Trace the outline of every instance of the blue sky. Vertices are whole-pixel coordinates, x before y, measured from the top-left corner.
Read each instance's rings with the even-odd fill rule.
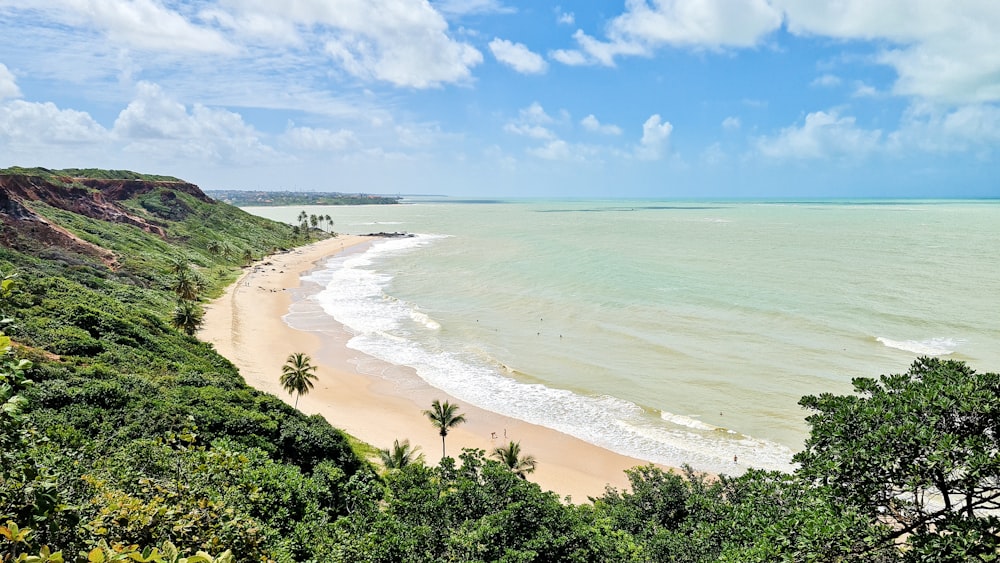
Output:
[[[176,175],[208,189],[279,189],[484,196],[677,197],[1000,197],[1000,3],[995,0],[632,0],[603,2],[475,0],[0,0],[0,166],[97,167]]]

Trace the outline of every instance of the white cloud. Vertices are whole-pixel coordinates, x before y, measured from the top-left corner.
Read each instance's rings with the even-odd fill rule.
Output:
[[[544,59],[539,55],[531,51],[526,45],[496,38],[489,43],[489,47],[495,58],[500,62],[509,66],[518,72],[525,74],[535,74],[544,73],[548,66]]]
[[[802,126],[791,126],[783,129],[775,136],[756,139],[756,147],[759,153],[767,157],[778,159],[822,159],[838,157],[856,157],[866,155],[878,149],[883,133],[879,130],[866,130],[857,126],[854,117],[841,117],[834,111],[829,112],[818,111],[807,115]]]
[[[165,7],[157,0],[25,0],[17,6],[22,9],[31,8],[44,12],[53,19],[69,25],[80,26],[89,25],[103,32],[114,42],[138,49],[168,52],[234,54],[239,50],[216,30],[196,25],[179,12]]]
[[[529,123],[540,123],[544,124],[551,123],[555,120],[546,113],[543,107],[538,102],[534,102],[526,108],[519,110],[519,116],[521,121]]]
[[[668,46],[700,49],[753,48],[784,24],[792,34],[871,42],[883,46],[873,59],[895,69],[898,76],[893,88],[894,94],[959,105],[1000,101],[1000,11],[1000,3],[993,0],[959,0],[953,3],[934,0],[846,0],[835,2],[818,2],[814,0],[626,0],[625,11],[609,23],[605,40],[598,40],[579,30],[573,35],[579,48],[553,51],[552,58],[566,65],[598,64],[614,66],[615,57],[632,55],[649,56],[657,47]],[[835,86],[835,77],[820,77],[812,85]]]
[[[733,116],[729,116],[722,121],[722,125],[723,129],[728,130],[737,130],[741,128],[742,124],[740,118]]]
[[[581,120],[581,125],[587,130],[610,135],[618,135],[622,134],[621,128],[615,125],[611,125],[601,124],[597,118],[592,113]]]
[[[812,86],[825,87],[833,87],[837,86],[841,84],[841,79],[835,75],[829,74],[825,74],[815,79],[810,83]]]
[[[862,82],[857,82],[852,96],[856,98],[874,98],[880,95],[879,91],[874,87]]]
[[[645,0],[628,0],[626,12],[611,21],[609,35],[613,40],[627,40],[638,41],[652,46],[663,45],[704,47],[710,48],[727,47],[751,47],[756,45],[763,36],[778,28],[782,21],[782,13],[767,0],[653,0],[652,6]]]
[[[448,33],[448,24],[439,12],[425,0],[342,0],[334,3],[327,0],[290,0],[279,3],[260,0],[229,0],[236,19],[261,17],[278,25],[288,25],[308,35],[304,43],[321,43],[324,47],[324,52],[350,74],[363,79],[375,79],[406,87],[427,88],[447,83],[464,81],[470,78],[472,68],[482,62],[483,55],[469,44],[453,40]]]
[[[168,97],[158,85],[142,81],[137,87],[137,97],[118,115],[113,128],[114,135],[128,143],[125,149],[152,154],[160,158],[193,159],[204,161],[239,163],[251,163],[265,157],[273,157],[277,153],[261,142],[259,133],[251,126],[245,123],[240,115],[226,110],[209,108],[197,103],[189,110],[182,104]]]
[[[21,93],[18,86],[17,86],[15,77],[3,63],[0,63],[0,101],[10,98],[17,98],[21,96]]]
[[[607,41],[598,40],[579,30],[573,36],[579,47],[575,50],[557,50],[552,53],[553,59],[568,65],[595,64],[614,67],[617,56],[649,56],[657,47],[664,46],[716,49],[732,47],[753,47],[782,24],[782,13],[767,0],[651,0],[626,0],[626,11],[611,21],[607,31]]]
[[[554,132],[540,125],[535,125],[512,123],[506,123],[503,128],[506,132],[529,137],[539,139],[554,139],[556,136]]]
[[[98,124],[88,113],[69,109],[59,109],[53,102],[37,103],[15,100],[0,105],[0,140],[6,140],[13,144],[22,145],[41,145],[52,144],[61,145],[95,143],[106,141],[109,137],[108,131]]]
[[[526,108],[520,108],[518,118],[506,123],[502,129],[506,132],[538,139],[547,140],[555,139],[557,135],[545,126],[555,122],[555,120],[545,112],[544,108],[537,102],[534,102]]]
[[[577,50],[566,50],[560,49],[550,52],[550,57],[555,60],[563,64],[570,66],[580,66],[589,64],[587,57],[581,52]]]
[[[321,152],[339,152],[358,145],[358,140],[353,131],[343,129],[335,131],[327,129],[319,129],[308,127],[300,127],[290,126],[283,135],[284,142],[297,149],[302,150]]]
[[[635,153],[636,157],[645,160],[655,160],[661,158],[664,149],[669,140],[673,127],[670,122],[662,121],[660,114],[654,114],[647,119],[643,125],[643,134]]]
[[[527,151],[531,155],[548,160],[570,160],[575,158],[568,144],[564,141],[559,139],[555,139],[540,147],[534,148]]]
[[[615,66],[615,57],[623,55],[648,55],[650,51],[646,46],[635,41],[618,38],[605,42],[588,35],[581,30],[577,30],[572,36],[579,46],[579,50],[555,50],[552,55],[554,59],[568,65],[597,64],[611,67]]]
[[[916,149],[929,152],[950,152],[972,150],[984,150],[991,151],[1000,145],[1000,108],[992,105],[980,104],[964,106],[951,111],[945,111],[940,108],[926,104],[920,104],[907,109],[900,129],[890,136],[890,145],[895,149]]]
[[[957,2],[942,2],[934,0],[846,0],[835,3],[806,0],[774,0],[785,11],[788,31],[801,35],[820,35],[839,39],[884,41],[893,45],[880,53],[877,60],[893,67],[899,75],[893,90],[898,94],[954,103],[970,103],[1000,100],[1000,33],[1000,4],[992,0],[961,0]]]
[[[574,13],[570,12],[559,12],[557,16],[557,23],[564,25],[573,25],[575,22],[575,18]]]

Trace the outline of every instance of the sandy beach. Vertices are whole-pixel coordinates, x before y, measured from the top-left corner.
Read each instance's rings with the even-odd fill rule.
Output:
[[[332,321],[323,332],[294,330],[283,320],[294,300],[306,297],[299,276],[314,269],[326,258],[374,240],[363,236],[340,236],[266,258],[250,267],[224,294],[206,307],[205,323],[198,335],[239,368],[246,382],[254,388],[277,396],[292,405],[294,401],[277,382],[283,365],[290,353],[301,352],[310,355],[318,366],[316,387],[299,401],[299,409],[308,414],[321,414],[333,425],[378,448],[390,447],[394,439],[406,439],[418,446],[429,464],[436,464],[442,455],[441,438],[422,413],[434,398],[458,403],[468,422],[453,429],[446,438],[448,454],[456,458],[463,448],[478,448],[488,451],[509,441],[519,442],[523,452],[536,456],[538,467],[528,479],[577,503],[602,494],[608,485],[623,489],[628,483],[624,470],[647,462],[608,451],[557,431],[503,416],[469,405],[425,384],[410,369],[384,363],[346,347],[350,334]],[[377,375],[393,369],[393,381]],[[399,371],[410,373],[400,384]]]

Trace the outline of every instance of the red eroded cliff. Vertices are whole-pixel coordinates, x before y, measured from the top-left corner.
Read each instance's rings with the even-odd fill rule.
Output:
[[[112,269],[118,265],[113,253],[98,245],[84,240],[49,220],[36,210],[36,202],[101,221],[128,224],[164,238],[165,230],[154,218],[139,216],[119,203],[158,190],[161,201],[176,201],[176,192],[182,192],[207,202],[213,201],[195,185],[183,182],[152,180],[51,177],[16,174],[0,174],[0,244],[21,250],[38,252],[53,246],[98,258]]]

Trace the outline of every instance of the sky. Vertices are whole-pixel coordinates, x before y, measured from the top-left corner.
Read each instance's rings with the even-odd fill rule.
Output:
[[[996,0],[576,0],[0,0],[0,166],[107,168],[177,176],[208,189],[327,191],[480,197],[816,198],[821,197],[1000,197],[1000,3]]]

